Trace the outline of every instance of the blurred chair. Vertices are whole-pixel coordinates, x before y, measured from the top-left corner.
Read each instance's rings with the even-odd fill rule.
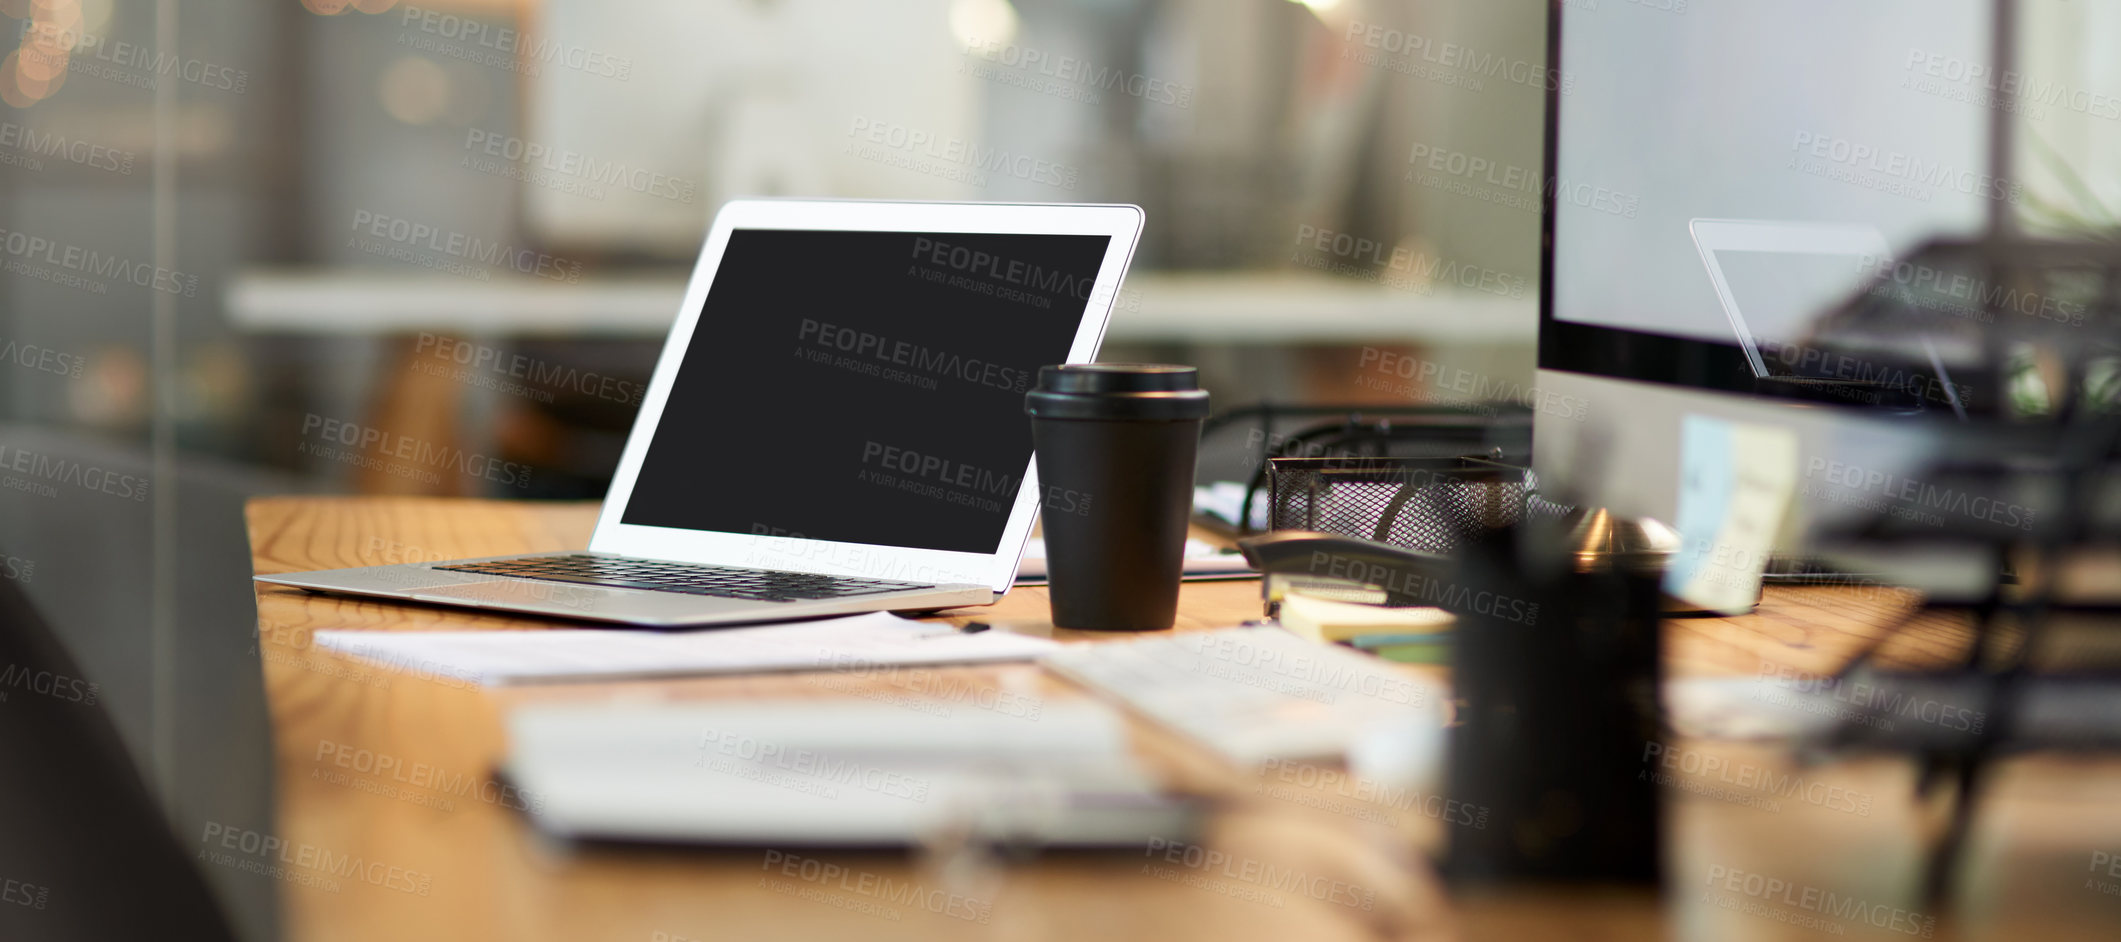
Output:
[[[0,730],[0,755],[9,758],[0,778],[0,898],[0,938],[55,942],[126,939],[234,940],[231,925],[201,875],[179,845],[82,671],[14,582],[0,581]]]

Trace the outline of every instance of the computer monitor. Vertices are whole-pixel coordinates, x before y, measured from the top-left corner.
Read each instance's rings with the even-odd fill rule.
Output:
[[[1534,452],[1543,479],[1573,486],[1580,497],[1624,514],[1673,521],[1679,488],[1681,423],[1688,413],[1787,426],[1799,434],[1802,466],[1797,512],[1781,548],[1795,551],[1807,526],[1863,511],[1862,495],[1832,494],[1827,467],[1903,474],[1923,460],[1935,417],[1953,415],[1948,372],[1885,377],[1925,395],[1928,417],[1881,416],[1869,401],[1773,399],[1760,392],[1800,363],[1816,376],[1827,353],[1805,346],[1810,318],[1864,286],[1884,262],[1932,238],[1980,233],[1998,200],[2015,201],[2017,184],[1992,172],[1992,123],[2008,103],[1989,89],[1995,14],[1989,0],[1819,0],[1554,3],[1549,10],[1549,68],[1564,79],[1549,90],[1538,384],[1543,394],[1579,397],[1582,414],[1538,416]],[[1876,376],[1881,366],[1858,361],[1840,372]]]

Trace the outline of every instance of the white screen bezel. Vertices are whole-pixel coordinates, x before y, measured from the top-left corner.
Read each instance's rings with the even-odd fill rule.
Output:
[[[1756,377],[1765,378],[1770,375],[1757,343],[1726,280],[1716,253],[1724,251],[1739,251],[1842,255],[1868,258],[1874,263],[1889,257],[1889,244],[1875,227],[1857,224],[1735,219],[1695,218],[1689,221],[1689,231],[1711,279],[1715,291]]]
[[[928,582],[983,584],[999,593],[1008,590],[1036,514],[1038,488],[1035,461],[1028,462],[996,551],[975,553],[817,540],[778,534],[758,535],[627,524],[621,521],[698,321],[732,231],[744,229],[1101,235],[1111,239],[1065,362],[1087,362],[1094,357],[1111,317],[1113,303],[1142,229],[1143,212],[1132,205],[994,204],[871,201],[741,200],[725,204],[715,217],[627,441],[589,546],[590,551],[656,559]],[[769,473],[771,457],[732,454],[729,460],[758,461],[760,473]]]

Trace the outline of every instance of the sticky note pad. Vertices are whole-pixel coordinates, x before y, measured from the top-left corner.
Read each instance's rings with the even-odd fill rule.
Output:
[[[1701,415],[1687,415],[1682,426],[1680,488],[1676,526],[1683,540],[1666,573],[1664,587],[1670,594],[1701,607],[1728,614],[1745,613],[1753,608],[1772,546],[1795,489],[1798,476],[1798,439],[1792,430],[1776,426],[1736,423]]]

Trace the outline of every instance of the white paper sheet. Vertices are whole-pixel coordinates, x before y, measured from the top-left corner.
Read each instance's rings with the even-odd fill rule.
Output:
[[[1247,577],[1257,575],[1240,553],[1226,551],[1206,542],[1189,538],[1185,545],[1182,569],[1182,579],[1199,579]],[[1046,548],[1042,537],[1034,536],[1029,539],[1019,565],[1016,580],[1019,584],[1047,582],[1048,577]]]
[[[914,621],[884,612],[857,616],[746,627],[664,631],[569,629],[429,632],[317,631],[314,639],[320,647],[380,662],[398,671],[486,685],[529,682],[813,670],[859,670],[874,666],[1031,660],[1059,646],[1054,641],[996,630],[969,635],[946,623]]]

